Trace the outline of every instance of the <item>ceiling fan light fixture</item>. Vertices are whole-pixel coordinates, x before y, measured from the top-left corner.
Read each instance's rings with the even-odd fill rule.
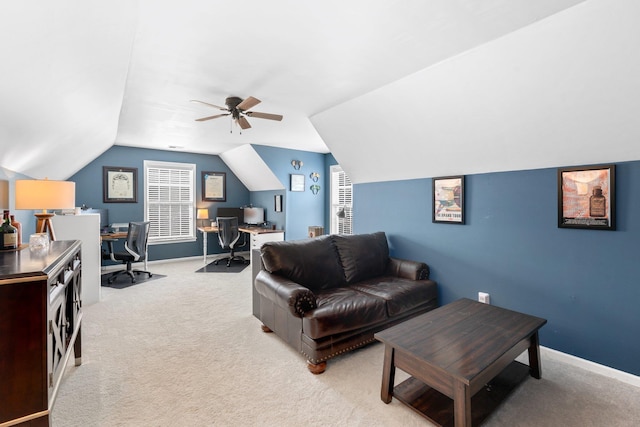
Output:
[[[246,117],[250,117],[270,120],[281,121],[283,117],[282,115],[267,113],[247,111],[261,102],[259,99],[251,96],[243,100],[242,98],[234,96],[230,96],[225,99],[226,108],[222,107],[202,101],[196,100],[191,100],[191,102],[196,102],[228,112],[226,113],[195,119],[197,121],[205,121],[218,118],[224,116],[231,115],[232,119],[242,129],[252,128]]]

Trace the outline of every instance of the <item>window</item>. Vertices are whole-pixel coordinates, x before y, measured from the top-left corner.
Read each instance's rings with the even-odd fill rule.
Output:
[[[144,161],[145,183],[145,220],[150,221],[149,243],[171,243],[195,240],[195,168],[195,164],[149,161]]]
[[[352,184],[349,178],[340,166],[331,166],[331,226],[330,234],[353,234],[353,230],[352,225],[353,221],[352,212],[353,203]]]

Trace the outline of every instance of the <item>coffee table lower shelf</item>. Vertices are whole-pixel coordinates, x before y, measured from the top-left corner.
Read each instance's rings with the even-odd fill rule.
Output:
[[[393,388],[393,394],[395,398],[434,423],[442,427],[454,426],[454,407],[453,400],[415,378],[411,377]],[[529,366],[516,361],[514,361],[484,387],[473,396],[471,400],[472,422],[473,426],[478,426],[486,419],[515,388],[529,376]]]

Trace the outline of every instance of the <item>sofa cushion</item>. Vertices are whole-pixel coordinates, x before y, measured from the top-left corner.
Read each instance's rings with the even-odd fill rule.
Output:
[[[389,258],[389,251],[386,236],[384,232],[375,232],[377,233],[353,235],[332,235],[333,240],[337,248],[344,273],[347,283],[354,283],[384,274]]]
[[[283,276],[314,291],[345,285],[345,279],[336,249],[329,236],[321,236],[316,238],[292,241],[267,242],[261,248],[261,258],[265,268],[269,272]]]
[[[385,300],[365,293],[359,292],[351,287],[344,287],[316,292],[316,308],[305,313],[302,324],[303,333],[313,339],[317,339],[327,336],[361,328],[388,320]]]
[[[422,280],[418,281],[410,280],[389,276],[384,276],[357,283],[349,287],[385,300],[387,308],[387,313],[389,317],[394,317],[412,310],[437,298],[437,284],[430,280]]]

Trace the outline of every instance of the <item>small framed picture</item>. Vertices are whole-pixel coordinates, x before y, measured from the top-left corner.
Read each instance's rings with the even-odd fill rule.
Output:
[[[432,188],[433,200],[432,213],[432,222],[437,223],[464,224],[464,176],[451,176],[447,177],[432,178]]]
[[[601,230],[615,230],[615,164],[605,166],[561,168],[558,171],[558,228],[596,229]]]
[[[137,168],[103,166],[103,203],[137,203]]]
[[[281,195],[275,195],[274,198],[274,211],[277,212],[282,212],[282,204],[283,196]]]
[[[304,192],[305,190],[305,176],[302,174],[291,174],[290,177],[290,191],[294,192]]]
[[[203,171],[201,174],[202,178],[202,200],[205,201],[214,201],[212,202],[226,201],[226,173],[222,172],[208,172]]]

